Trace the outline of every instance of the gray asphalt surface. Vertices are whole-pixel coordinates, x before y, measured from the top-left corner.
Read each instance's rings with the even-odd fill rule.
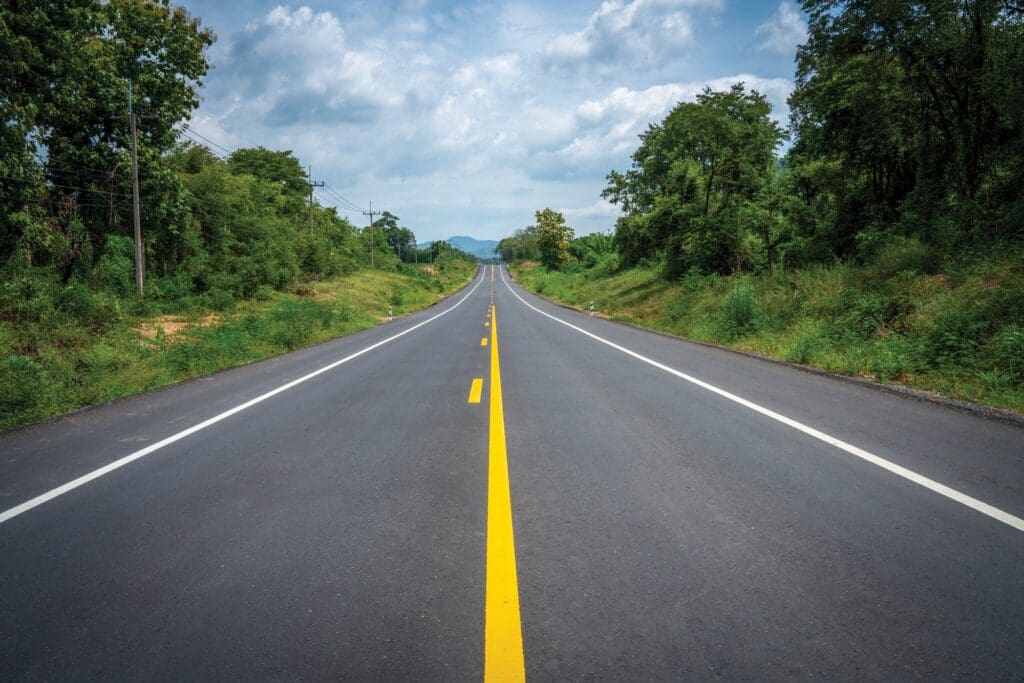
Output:
[[[1024,680],[1024,533],[552,321],[515,298],[631,350],[834,436],[1017,516],[1024,516],[1024,430],[1016,426],[645,332],[558,308],[530,295],[496,271],[494,281],[526,673],[533,680],[944,679]],[[386,679],[479,680],[483,674],[487,501],[489,347],[479,346],[492,290],[488,268],[477,285],[424,312],[298,352],[0,435],[0,512],[453,308],[448,313],[378,348],[2,523],[0,527],[0,680]],[[471,380],[485,379],[481,403],[466,403]]]

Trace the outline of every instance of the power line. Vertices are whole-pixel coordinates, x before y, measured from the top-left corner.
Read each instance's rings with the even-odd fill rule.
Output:
[[[201,139],[223,151],[226,155],[230,155],[233,151],[193,130],[186,123],[181,132],[187,132],[191,135],[196,136]]]
[[[329,186],[324,187],[329,194],[329,195],[338,202],[348,207],[357,211],[363,211],[364,209],[350,200],[349,200],[338,192]]]
[[[38,180],[33,180],[8,176],[0,175],[0,179],[28,184],[32,184],[40,186],[53,187],[83,192],[91,192],[99,194],[114,195],[124,197],[132,196],[130,194],[111,191],[109,192],[103,190],[86,188],[53,183],[44,179]]]
[[[349,206],[355,210],[362,212],[367,210],[355,203],[345,197],[328,185],[325,185],[325,189],[327,190],[335,196],[335,198]]]
[[[34,158],[41,168],[52,173],[55,172],[68,172],[69,175],[76,175],[98,180],[108,180],[113,178],[120,165],[105,170],[99,167],[76,164],[64,161],[57,162],[51,157],[43,158],[35,155]]]
[[[207,151],[214,156],[222,161],[226,161],[227,159],[226,155],[210,147],[197,139],[192,137],[187,131],[181,130],[180,134],[188,139],[189,142]]]
[[[335,208],[348,213],[362,213],[362,209],[350,203],[343,202],[335,195],[327,193],[327,198],[335,203]]]

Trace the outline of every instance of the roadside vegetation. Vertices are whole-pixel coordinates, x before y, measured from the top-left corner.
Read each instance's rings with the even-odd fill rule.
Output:
[[[287,352],[313,343],[371,327],[386,319],[389,305],[396,316],[423,308],[466,284],[476,265],[463,259],[443,259],[435,267],[404,266],[396,271],[363,271],[310,284],[299,293],[269,290],[252,299],[224,300],[215,309],[204,305],[163,307],[169,314],[146,315],[132,309],[133,303],[76,283],[65,287],[40,278],[30,285],[23,280],[18,285],[37,287],[31,300],[20,307],[5,299],[0,330],[0,346],[4,354],[0,370],[0,430],[57,414]],[[18,323],[11,323],[10,317],[24,315]]]
[[[527,288],[569,305],[586,309],[592,300],[599,312],[612,318],[692,339],[750,351],[843,374],[902,384],[992,406],[1024,411],[1024,330],[1019,309],[1024,293],[1024,251],[962,264],[945,263],[930,258],[921,269],[922,246],[915,244],[891,249],[868,265],[822,265],[773,274],[690,275],[671,282],[662,276],[663,265],[655,263],[619,270],[613,258],[589,269],[575,264],[563,271],[548,271],[534,261],[512,264],[512,273]]]
[[[610,172],[603,196],[622,209],[613,234],[576,237],[561,215],[546,209],[537,213],[537,223],[502,241],[497,248],[526,287],[582,308],[591,302],[610,315],[694,339],[728,345],[844,373],[906,384],[1000,407],[1024,411],[1024,108],[1024,10],[1011,3],[991,2],[913,4],[807,1],[802,4],[810,18],[807,42],[799,48],[788,130],[772,121],[769,101],[741,84],[682,103],[641,136],[630,170]]]
[[[291,151],[256,148],[213,151],[183,128],[198,102],[197,89],[209,67],[205,53],[215,37],[182,8],[139,0],[87,0],[75,3],[41,2],[30,12],[0,7],[0,230],[0,429],[268,356],[373,325],[392,307],[396,315],[424,307],[468,282],[476,260],[440,241],[419,250],[413,233],[388,211],[370,227],[357,227],[332,208],[309,201],[309,175]],[[145,285],[141,296],[136,288],[128,96],[138,117],[138,146]]]

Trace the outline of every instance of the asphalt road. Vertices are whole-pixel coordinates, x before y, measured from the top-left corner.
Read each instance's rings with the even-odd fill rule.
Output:
[[[465,680],[526,678],[540,680],[767,680],[817,677],[831,680],[1024,679],[1024,428],[646,332],[558,308],[526,293],[498,269],[484,268],[471,287],[433,308],[346,338],[0,435],[0,680],[390,679]]]

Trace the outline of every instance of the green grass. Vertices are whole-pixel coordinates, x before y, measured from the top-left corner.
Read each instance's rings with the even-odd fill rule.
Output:
[[[530,262],[511,266],[514,274],[527,288],[581,309],[594,300],[596,309],[609,317],[688,338],[761,354],[844,374],[905,385],[999,408],[1024,411],[1024,253],[1019,250],[960,262],[938,259],[917,242],[892,248],[864,267],[847,265],[816,266],[770,275],[703,276],[690,273],[674,282],[664,280],[659,264],[620,270],[608,266],[551,273]]]
[[[187,325],[175,334],[166,333],[171,315],[158,317],[129,314],[124,301],[76,284],[60,288],[32,281],[9,283],[3,294],[5,304],[0,322],[0,429],[7,429],[67,411],[273,356],[324,340],[374,326],[386,318],[389,304],[396,316],[424,308],[468,282],[476,266],[455,260],[433,275],[422,268],[403,266],[399,272],[365,271],[300,289],[302,295],[263,289],[252,300],[223,302],[176,312],[175,321]],[[143,337],[139,330],[145,325],[157,331],[154,337]],[[30,291],[7,291],[25,287]],[[50,286],[50,291],[33,291]]]

